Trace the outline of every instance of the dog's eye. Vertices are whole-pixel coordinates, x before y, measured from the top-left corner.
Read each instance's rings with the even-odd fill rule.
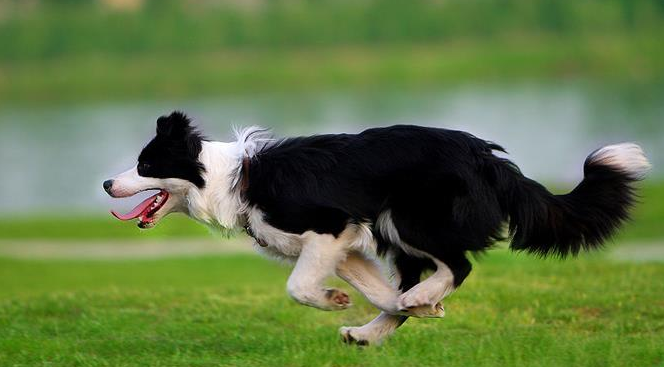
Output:
[[[146,163],[140,163],[138,166],[138,171],[140,172],[144,172],[150,169],[150,164]]]

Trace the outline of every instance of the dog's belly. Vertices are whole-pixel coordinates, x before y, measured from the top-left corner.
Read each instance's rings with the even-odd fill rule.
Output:
[[[286,232],[272,226],[264,220],[264,213],[256,208],[252,208],[249,212],[248,219],[248,223],[255,239],[254,248],[259,252],[270,257],[283,260],[294,261],[299,257],[302,247],[305,242],[314,240],[319,234],[309,231],[299,234]],[[358,251],[372,257],[376,257],[376,244],[371,230],[368,224],[349,224],[342,233],[340,239],[345,242],[347,251]]]
[[[249,213],[248,218],[248,223],[255,238],[255,243],[254,248],[259,252],[268,256],[283,259],[297,259],[301,252],[303,240],[303,235],[288,233],[278,229],[272,226],[265,221],[263,212],[256,208],[252,208]]]

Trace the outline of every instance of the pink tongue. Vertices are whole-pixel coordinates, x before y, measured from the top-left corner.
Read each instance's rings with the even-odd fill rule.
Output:
[[[117,218],[124,221],[134,219],[138,217],[155,201],[157,197],[161,193],[158,193],[148,198],[139,204],[129,212],[125,214],[120,214],[111,209],[111,214]]]

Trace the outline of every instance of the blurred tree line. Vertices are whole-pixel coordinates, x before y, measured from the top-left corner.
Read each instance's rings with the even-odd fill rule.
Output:
[[[426,44],[449,41],[493,41],[543,36],[574,40],[586,37],[629,37],[636,34],[650,38],[664,36],[664,0],[348,0],[189,0],[185,1],[165,0],[0,0],[0,59],[6,61],[58,58],[62,56],[94,54],[172,54],[194,52],[208,52],[223,49],[270,49],[309,48],[335,46],[366,46],[390,44]]]

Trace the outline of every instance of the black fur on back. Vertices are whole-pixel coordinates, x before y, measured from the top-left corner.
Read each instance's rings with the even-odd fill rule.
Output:
[[[587,161],[584,180],[569,194],[556,196],[534,181],[524,177],[512,162],[494,155],[494,151],[505,151],[499,146],[460,131],[400,125],[386,128],[370,129],[358,134],[321,135],[286,139],[266,147],[250,159],[246,199],[250,206],[256,206],[265,213],[265,218],[272,226],[291,233],[302,233],[308,230],[337,235],[350,223],[365,223],[372,226],[380,254],[391,250],[396,254],[395,261],[402,276],[402,289],[408,289],[418,281],[422,271],[433,267],[432,261],[407,255],[381,234],[375,223],[381,214],[388,210],[401,241],[446,263],[453,270],[456,285],[460,284],[472,269],[466,252],[481,252],[503,238],[507,222],[513,249],[524,250],[544,256],[576,254],[582,249],[595,249],[610,236],[627,217],[634,200],[633,178],[613,168]]]

